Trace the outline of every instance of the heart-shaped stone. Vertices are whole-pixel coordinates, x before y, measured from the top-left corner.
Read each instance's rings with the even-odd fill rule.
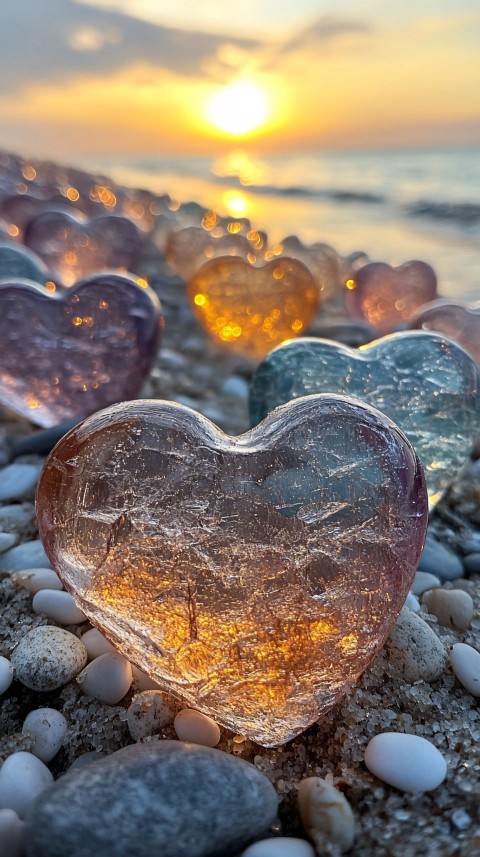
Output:
[[[174,230],[169,233],[166,243],[166,253],[167,259],[184,280],[188,281],[206,261],[221,256],[237,256],[246,259],[251,254],[255,258],[255,244],[248,239],[246,235],[226,232],[221,228],[215,229],[213,234],[200,227],[189,227],[182,229]],[[254,232],[255,237],[259,234]]]
[[[26,226],[24,238],[25,244],[44,260],[52,274],[65,286],[71,286],[76,280],[104,269],[123,269],[129,271],[134,270],[136,258],[142,245],[142,238],[138,228],[129,218],[117,215],[102,215],[89,220],[78,215],[58,210],[47,210],[35,215]]]
[[[202,325],[218,343],[259,360],[276,345],[305,331],[315,314],[318,303],[318,291],[313,277],[302,262],[286,257],[281,257],[260,267],[255,267],[243,259],[231,257],[220,257],[204,264],[190,281],[188,285],[188,293],[197,317]]]
[[[47,270],[42,260],[33,253],[17,245],[5,243],[0,245],[0,280],[8,278],[17,278],[33,280],[35,282],[45,284],[47,277]]]
[[[444,299],[440,299],[422,307],[412,320],[410,326],[414,329],[421,329],[429,331],[438,331],[455,341],[465,349],[476,361],[480,366],[480,304],[469,305],[465,303],[451,301]]]
[[[284,345],[272,351],[258,367],[252,380],[250,406],[252,424],[259,422],[272,409],[289,400],[306,395],[330,392],[354,397],[381,410],[401,428],[414,447],[424,468],[431,505],[435,504],[449,484],[473,445],[480,421],[480,375],[472,358],[453,342],[432,333],[406,332],[391,335],[355,350],[327,340],[304,338]]]
[[[353,317],[365,320],[383,334],[406,325],[422,304],[433,300],[436,296],[436,288],[437,282],[435,272],[431,266],[421,261],[409,261],[396,268],[382,262],[373,262],[359,268],[347,282],[346,297],[346,305],[349,312]]]
[[[153,291],[131,277],[107,273],[84,280],[68,291],[52,292],[40,285],[24,280],[0,282],[0,341],[2,345],[0,363],[0,402],[42,426],[49,427],[65,420],[80,419],[109,404],[131,398],[138,394],[154,360],[159,341],[161,322],[160,304]]]
[[[37,509],[40,533],[50,561],[91,621],[130,659],[165,688],[233,730],[268,746],[280,744],[297,735],[344,695],[381,646],[405,600],[423,543],[428,510],[424,478],[414,451],[399,429],[375,409],[335,396],[305,397],[276,410],[258,428],[232,439],[194,411],[176,404],[154,400],[124,403],[94,415],[64,437],[48,457],[38,486]]]

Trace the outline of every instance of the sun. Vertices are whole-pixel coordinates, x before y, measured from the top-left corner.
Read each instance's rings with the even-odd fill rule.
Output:
[[[222,88],[212,95],[207,104],[207,116],[212,125],[217,129],[233,137],[241,137],[255,131],[266,123],[270,113],[267,94],[263,87],[255,82],[237,81]]]

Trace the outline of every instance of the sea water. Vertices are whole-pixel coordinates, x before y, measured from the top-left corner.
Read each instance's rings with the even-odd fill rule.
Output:
[[[86,167],[106,169],[117,181],[169,194],[182,202],[193,199],[224,214],[249,217],[254,227],[267,231],[270,241],[277,242],[288,235],[296,234],[306,242],[322,241],[331,244],[342,254],[363,250],[373,260],[384,260],[396,265],[415,258],[429,262],[437,271],[439,294],[465,300],[480,300],[480,149],[303,154],[277,157],[256,157],[244,150],[237,149],[220,158],[174,158],[136,157],[90,163]]]

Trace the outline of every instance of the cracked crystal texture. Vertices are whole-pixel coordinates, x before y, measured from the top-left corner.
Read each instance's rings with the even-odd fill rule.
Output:
[[[133,397],[138,394],[152,364],[158,347],[161,323],[160,305],[153,291],[140,285],[133,278],[114,274],[100,274],[77,284],[68,291],[57,292],[25,280],[0,282],[0,341],[2,345],[0,364],[0,402],[41,426],[49,427],[65,420],[80,419],[109,404]]]
[[[91,417],[63,438],[47,460],[38,488],[37,509],[41,536],[49,558],[80,606],[117,648],[165,688],[234,731],[272,747],[296,736],[344,695],[381,646],[407,595],[423,543],[428,509],[423,475],[413,450],[395,426],[375,410],[336,396],[319,396],[290,403],[269,416],[260,426],[237,438],[228,437],[207,420],[181,405],[158,401],[133,402],[112,407]]]
[[[58,278],[62,285],[70,287],[79,279],[104,269],[134,270],[135,260],[141,247],[142,239],[137,226],[128,218],[118,215],[102,215],[89,221],[80,215],[53,210],[39,212],[31,219],[25,231],[25,243],[46,262],[53,278]]]
[[[271,352],[257,368],[251,385],[250,408],[252,425],[259,422],[270,410],[287,401],[306,395],[330,392],[354,397],[379,409],[402,429],[415,449],[424,468],[431,506],[436,503],[465,459],[476,437],[480,420],[480,378],[476,365],[470,356],[453,342],[432,333],[408,332],[388,336],[355,350],[326,340],[307,338],[288,343]]]
[[[318,303],[318,290],[312,275],[302,262],[286,257],[281,257],[260,267],[255,267],[242,259],[226,256],[210,260],[202,266],[188,284],[188,293],[198,320],[216,341],[234,350],[259,360],[276,345],[305,331],[315,314]]]

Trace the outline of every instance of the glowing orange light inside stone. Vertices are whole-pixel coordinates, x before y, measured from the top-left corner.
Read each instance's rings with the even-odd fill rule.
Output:
[[[7,230],[8,234],[12,237],[17,237],[19,234],[19,228],[14,224],[9,224],[7,228]]]
[[[194,303],[198,306],[204,306],[206,303],[206,299],[205,295],[201,294],[197,294],[194,298]]]
[[[76,201],[78,200],[80,195],[77,189],[73,187],[70,187],[66,190],[65,195],[68,199],[72,201]]]
[[[25,179],[32,181],[36,178],[37,173],[34,167],[30,165],[27,165],[22,169],[22,173]]]
[[[345,284],[347,289],[352,290],[353,290],[356,288],[356,284],[355,280],[351,279],[348,279]]]
[[[136,280],[138,286],[145,289],[148,288],[148,282],[145,278],[141,278],[141,277]]]
[[[55,283],[51,281],[47,281],[45,284],[45,288],[48,292],[53,293],[57,292],[56,291],[56,285]]]

